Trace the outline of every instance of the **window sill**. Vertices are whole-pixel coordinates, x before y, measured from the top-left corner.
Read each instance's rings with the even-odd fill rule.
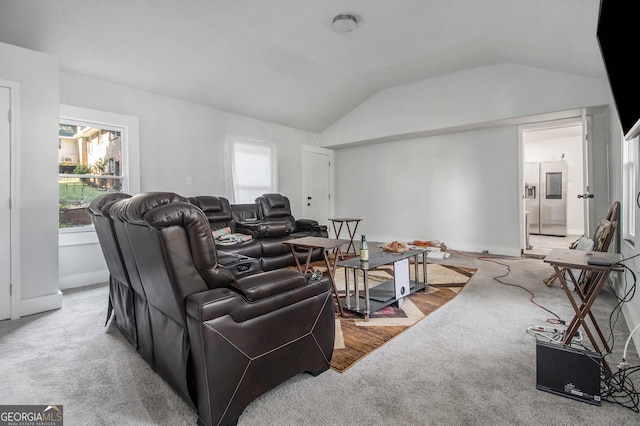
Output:
[[[99,243],[95,230],[93,226],[87,226],[89,227],[73,228],[63,228],[59,230],[59,247],[80,245],[95,244]]]
[[[90,226],[82,226],[63,228],[59,228],[59,234],[67,234],[78,233],[95,232],[95,229],[93,225],[88,225]]]

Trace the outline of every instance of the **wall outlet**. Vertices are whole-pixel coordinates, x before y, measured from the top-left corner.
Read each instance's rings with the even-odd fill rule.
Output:
[[[191,176],[187,176],[186,179],[186,183],[187,185],[191,185],[192,183],[192,178]]]

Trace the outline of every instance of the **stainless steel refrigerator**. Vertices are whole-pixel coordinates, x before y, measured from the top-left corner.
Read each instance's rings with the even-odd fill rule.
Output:
[[[568,167],[566,161],[555,162],[525,163],[524,168],[525,194],[525,210],[528,216],[528,233],[535,234],[562,236],[567,236],[567,175]]]

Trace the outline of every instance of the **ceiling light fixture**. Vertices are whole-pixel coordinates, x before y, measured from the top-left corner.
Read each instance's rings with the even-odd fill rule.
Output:
[[[348,32],[354,30],[358,25],[358,20],[356,16],[349,14],[343,13],[345,14],[340,14],[334,17],[332,23],[332,28],[337,31],[342,32]]]

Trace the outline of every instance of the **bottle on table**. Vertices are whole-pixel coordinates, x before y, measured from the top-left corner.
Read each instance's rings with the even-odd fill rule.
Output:
[[[361,235],[360,254],[360,260],[364,262],[368,261],[369,259],[369,252],[367,243],[365,235]]]

